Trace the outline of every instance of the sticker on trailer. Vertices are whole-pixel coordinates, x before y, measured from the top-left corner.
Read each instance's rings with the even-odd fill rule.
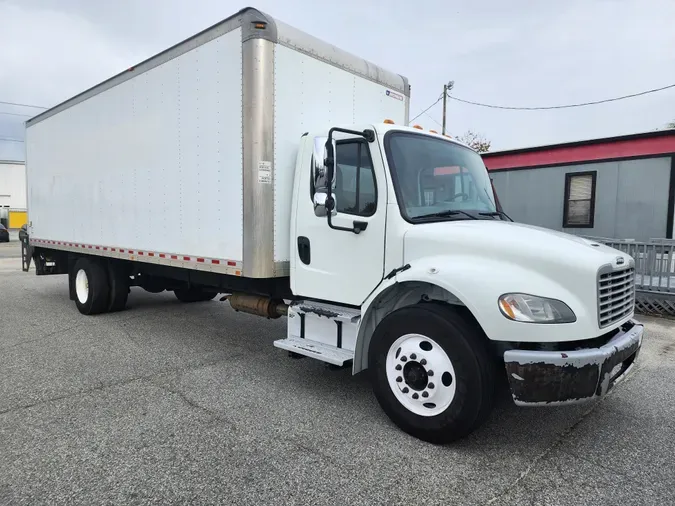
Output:
[[[404,100],[404,96],[401,94],[390,90],[386,90],[386,95],[392,98],[402,101]]]
[[[258,161],[258,179],[259,183],[266,184],[272,184],[272,163],[269,161]]]

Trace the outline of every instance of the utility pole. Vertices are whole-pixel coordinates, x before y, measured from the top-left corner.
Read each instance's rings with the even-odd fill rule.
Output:
[[[447,100],[447,96],[448,92],[452,90],[454,86],[454,81],[450,81],[444,85],[443,94],[443,109],[442,130],[442,134],[445,135],[446,131],[446,120]]]

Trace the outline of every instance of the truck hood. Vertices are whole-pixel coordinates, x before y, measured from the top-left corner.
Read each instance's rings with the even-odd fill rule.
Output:
[[[627,267],[632,260],[627,254],[593,241],[576,236],[540,227],[498,220],[462,220],[413,225],[404,235],[404,262],[409,263],[421,257],[439,254],[469,256],[477,260],[483,257],[528,266],[533,269],[542,269],[549,272],[551,268],[570,268],[592,272],[595,276],[599,267],[608,264]]]

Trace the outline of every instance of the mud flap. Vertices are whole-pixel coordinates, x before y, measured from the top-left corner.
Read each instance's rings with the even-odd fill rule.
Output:
[[[23,272],[28,272],[30,268],[33,253],[33,249],[29,242],[28,236],[26,235],[21,238],[21,247],[22,269]]]

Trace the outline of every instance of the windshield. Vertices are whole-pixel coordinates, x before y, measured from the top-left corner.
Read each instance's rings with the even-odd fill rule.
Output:
[[[455,219],[470,219],[472,214],[497,212],[492,186],[486,169],[481,157],[470,149],[442,139],[406,132],[389,132],[385,140],[385,145],[400,208],[404,217],[410,221],[444,213]]]

